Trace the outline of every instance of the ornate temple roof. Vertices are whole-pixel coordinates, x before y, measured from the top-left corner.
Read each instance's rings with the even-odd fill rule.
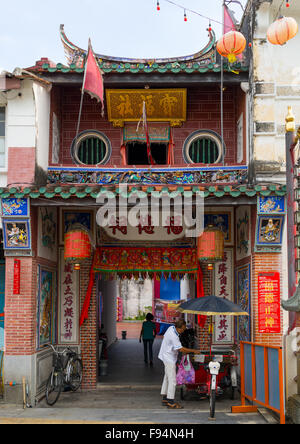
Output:
[[[213,30],[208,30],[208,42],[202,50],[190,55],[172,58],[141,59],[109,56],[97,53],[95,53],[99,66],[104,73],[130,73],[134,74],[139,73],[184,73],[188,74],[195,73],[204,73],[211,72],[218,73],[222,70],[216,52],[216,36]],[[71,72],[80,74],[84,72],[84,65],[87,54],[87,50],[85,50],[72,43],[67,37],[64,30],[64,25],[60,25],[60,35],[64,48],[67,60],[67,65],[60,63],[55,64],[44,58],[37,62],[35,66],[28,68],[32,71],[54,73],[69,73]],[[234,64],[234,69],[244,72],[248,71],[247,60]],[[224,72],[231,72],[232,69],[224,58]]]
[[[214,62],[215,56],[215,51],[216,37],[213,30],[208,30],[208,34],[209,40],[206,46],[201,50],[193,54],[185,56],[172,58],[162,58],[152,59],[136,58],[114,57],[95,53],[99,64],[104,64],[108,65],[117,64],[121,64],[138,65],[142,64],[150,66],[157,65],[163,65],[175,63],[193,63],[200,62],[203,64]],[[64,25],[60,25],[60,34],[61,38],[69,65],[75,64],[77,68],[83,67],[87,53],[87,51],[73,44],[67,37],[64,30]]]

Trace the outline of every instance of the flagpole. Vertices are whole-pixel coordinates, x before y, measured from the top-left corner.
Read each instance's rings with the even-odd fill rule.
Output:
[[[220,96],[221,102],[221,107],[221,133],[222,153],[222,163],[224,167],[225,160],[224,145],[224,127],[223,108],[224,110],[223,101],[223,96],[224,76],[224,69],[223,56],[221,56],[221,98]],[[222,13],[222,29],[223,35],[225,32],[225,21],[224,17],[225,11],[225,0],[223,0]]]
[[[76,147],[80,124],[82,111],[83,102],[84,92],[84,86],[86,77],[87,67],[87,62],[88,56],[90,49],[90,38],[89,40],[87,57],[86,58],[84,74],[81,92],[81,96],[79,113],[76,131],[75,144]]]

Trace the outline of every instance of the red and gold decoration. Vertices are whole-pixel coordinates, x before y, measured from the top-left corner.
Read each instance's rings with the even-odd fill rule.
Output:
[[[93,267],[95,272],[99,272],[109,274],[117,274],[122,278],[126,278],[139,277],[140,272],[144,276],[148,275],[153,278],[154,273],[168,275],[171,273],[171,277],[175,279],[182,276],[187,273],[197,273],[197,260],[196,249],[192,248],[171,248],[153,247],[149,248],[129,247],[98,247],[95,253],[94,263]]]
[[[260,333],[280,333],[281,329],[280,298],[280,275],[278,272],[258,273],[258,328]]]
[[[65,234],[64,245],[64,259],[68,262],[74,264],[74,269],[76,270],[80,269],[80,264],[82,261],[91,257],[91,243],[89,234],[87,230],[82,225],[76,224]]]
[[[237,60],[236,56],[240,54],[245,50],[246,44],[246,40],[242,33],[235,31],[230,31],[222,36],[217,43],[217,50],[220,55],[228,58],[229,63],[233,63]]]
[[[267,37],[270,43],[277,45],[283,45],[289,40],[295,37],[298,32],[298,23],[294,18],[290,17],[281,17],[269,26],[267,33]]]
[[[167,279],[171,273],[172,279],[183,278],[186,273],[191,274],[198,277],[197,285],[200,292],[200,296],[204,295],[202,277],[202,272],[197,260],[197,252],[195,248],[162,248],[112,247],[98,247],[95,252],[92,266],[91,266],[88,286],[80,318],[80,327],[88,317],[88,312],[93,288],[95,280],[95,273],[102,273],[112,278],[119,277],[125,279],[137,278],[141,276],[158,279],[162,273]]]

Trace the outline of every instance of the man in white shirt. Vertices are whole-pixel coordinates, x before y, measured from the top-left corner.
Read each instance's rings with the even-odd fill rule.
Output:
[[[182,318],[176,322],[174,326],[169,327],[164,336],[159,353],[158,358],[163,361],[165,371],[164,378],[161,390],[161,394],[163,398],[162,404],[174,409],[183,408],[179,404],[174,402],[176,387],[176,364],[179,351],[185,354],[192,353],[200,354],[201,350],[190,349],[183,347],[178,336],[186,330],[186,323]]]

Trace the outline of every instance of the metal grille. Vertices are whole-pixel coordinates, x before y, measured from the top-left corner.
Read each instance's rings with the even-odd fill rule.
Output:
[[[94,165],[98,164],[102,162],[106,155],[107,149],[105,142],[101,139],[97,137],[88,137],[81,142],[78,148],[77,153],[78,158],[83,164],[88,165]]]
[[[188,154],[193,163],[198,163],[211,164],[216,162],[219,156],[219,150],[218,146],[212,139],[208,138],[204,138],[200,137],[191,143],[189,149]]]

